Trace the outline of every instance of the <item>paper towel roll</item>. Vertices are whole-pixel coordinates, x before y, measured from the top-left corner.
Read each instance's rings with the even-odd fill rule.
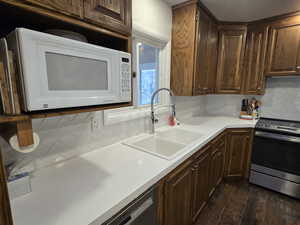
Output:
[[[34,132],[33,134],[34,144],[29,146],[24,147],[20,147],[18,141],[18,139],[16,135],[12,136],[9,140],[9,142],[12,148],[17,151],[21,153],[30,153],[34,151],[38,146],[40,142],[40,139],[37,133]]]

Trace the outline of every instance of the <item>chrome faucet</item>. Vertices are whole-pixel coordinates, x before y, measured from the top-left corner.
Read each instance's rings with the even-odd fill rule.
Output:
[[[154,100],[156,95],[161,91],[165,91],[169,92],[170,100],[170,105],[167,105],[172,108],[172,116],[175,117],[176,115],[175,103],[174,103],[172,98],[174,95],[172,91],[170,89],[166,88],[161,88],[157,90],[152,94],[151,103],[151,133],[154,134],[155,132],[155,123],[159,122],[158,121],[158,119],[155,115],[154,110]]]

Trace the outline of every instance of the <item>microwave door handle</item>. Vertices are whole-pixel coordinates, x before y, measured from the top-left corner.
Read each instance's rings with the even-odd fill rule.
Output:
[[[8,85],[10,101],[12,106],[13,112],[14,114],[16,111],[14,99],[13,93],[12,80],[10,64],[10,60],[8,46],[6,38],[2,38],[1,37],[0,42],[3,58],[3,65],[5,69],[6,73],[6,82]]]
[[[300,137],[289,136],[287,135],[283,135],[271,133],[259,131],[256,131],[255,134],[255,136],[271,139],[286,141],[295,143],[299,143],[300,145]]]

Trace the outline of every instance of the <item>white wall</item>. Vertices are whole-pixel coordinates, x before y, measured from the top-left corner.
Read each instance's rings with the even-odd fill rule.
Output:
[[[132,5],[133,3],[133,29],[144,29],[159,36],[162,36],[168,39],[171,39],[172,19],[172,11],[170,6],[162,0],[133,0]]]

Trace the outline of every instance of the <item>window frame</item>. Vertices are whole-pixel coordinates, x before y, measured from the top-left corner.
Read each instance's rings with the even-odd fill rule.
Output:
[[[162,42],[150,40],[140,36],[134,36],[132,40],[133,46],[133,52],[132,56],[133,62],[133,71],[136,75],[133,79],[133,89],[132,87],[133,95],[133,104],[134,108],[143,108],[148,107],[151,105],[149,104],[139,104],[140,96],[140,80],[141,76],[139,66],[139,50],[137,47],[139,42],[140,43],[146,44],[159,49],[159,53],[158,72],[158,88],[166,87],[166,84],[164,76],[163,65],[164,61],[163,59],[164,55],[163,54],[164,46]],[[158,103],[155,103],[155,105],[162,105],[167,104],[166,100],[162,95],[158,95]]]
[[[165,87],[166,88],[170,88],[171,49],[171,38],[167,37],[163,37],[158,34],[144,30],[140,29],[133,29],[132,40],[132,58],[133,60],[136,53],[137,49],[134,43],[138,40],[150,45],[160,48],[159,57],[159,88]],[[133,94],[132,102],[133,106],[115,109],[108,110],[104,110],[103,117],[104,125],[110,125],[146,117],[150,115],[150,105],[137,105],[138,100],[137,96],[138,92],[137,89],[138,88],[136,80],[138,78],[133,78],[132,88]],[[157,112],[158,114],[168,112],[168,107],[160,107],[162,106],[170,104],[168,93],[160,92],[159,97],[158,103],[154,106],[158,108]],[[132,60],[132,68],[132,72],[136,72],[136,61]]]

